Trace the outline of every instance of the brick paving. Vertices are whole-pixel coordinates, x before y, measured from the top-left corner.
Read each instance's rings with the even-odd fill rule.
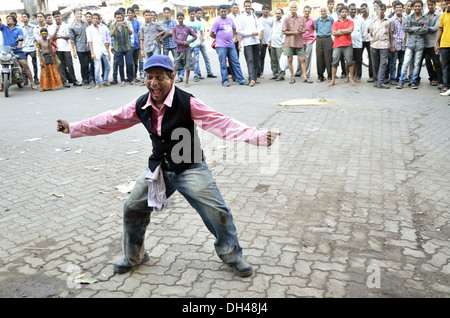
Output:
[[[215,255],[212,237],[197,214],[179,194],[175,194],[168,209],[153,214],[145,242],[151,260],[129,274],[113,275],[112,264],[121,258],[122,208],[128,194],[119,192],[116,187],[133,181],[144,168],[151,148],[146,131],[138,126],[106,136],[72,139],[56,132],[56,118],[65,118],[75,121],[121,105],[142,93],[145,88],[138,87],[90,89],[73,88],[43,93],[12,89],[10,98],[0,97],[2,112],[0,138],[0,297],[102,297],[203,298],[380,297],[450,297],[450,223],[449,99],[438,95],[436,89],[425,83],[417,90],[377,90],[363,80],[355,89],[341,80],[331,89],[324,83],[305,84],[271,83],[267,67],[266,78],[253,88],[234,86],[222,88],[218,79],[207,79],[190,85],[189,91],[209,105],[250,125],[278,129],[283,133],[271,150],[223,141],[204,133],[203,140],[207,161],[227,203],[231,207],[246,260],[255,267],[255,275],[240,279]],[[281,107],[278,102],[293,98],[322,98],[331,100],[327,106]],[[76,284],[71,279],[81,274],[99,281],[91,284]]]

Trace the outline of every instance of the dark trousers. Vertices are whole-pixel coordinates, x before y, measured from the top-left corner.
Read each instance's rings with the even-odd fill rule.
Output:
[[[86,51],[88,52],[77,52],[77,53],[79,60],[80,66],[80,70],[82,78],[84,84],[89,84],[89,66],[91,59],[91,55],[90,51]]]
[[[324,73],[326,69],[327,72],[327,77],[331,79],[332,73],[332,65],[333,41],[330,35],[326,37],[317,37],[316,44],[316,59],[318,79],[322,80],[324,77]]]
[[[386,77],[386,72],[388,68],[389,50],[390,49],[380,49],[370,48],[371,53],[371,57],[373,69],[373,78],[376,84],[383,84]]]
[[[32,61],[34,76],[34,80],[37,81],[39,80],[38,73],[37,62],[36,51],[31,51],[33,52],[24,52],[26,59],[30,56]]]
[[[134,78],[137,78],[137,72],[139,68],[139,60],[140,54],[140,50],[139,48],[137,49],[132,49],[133,55],[132,53],[133,58],[134,70],[133,75],[134,73]]]
[[[73,66],[72,56],[70,51],[56,51],[56,53],[61,63],[61,74],[62,72],[61,77],[64,82],[66,80],[72,83],[74,83],[77,81],[75,76],[75,72]]]
[[[365,48],[366,49],[368,53],[369,59],[369,67],[368,65],[369,78],[373,78],[373,73],[372,62],[370,48],[370,42],[363,42],[363,53]],[[358,77],[361,78],[362,70],[362,68],[361,67],[358,73]]]
[[[450,89],[450,47],[441,47],[440,49],[440,53],[442,61],[442,69],[443,81],[444,87]]]
[[[268,45],[266,44],[261,44],[260,47],[260,57],[258,67],[258,76],[262,75],[264,71],[264,66],[267,49]],[[269,50],[269,57],[270,55],[270,48]]]
[[[443,78],[442,67],[440,61],[439,54],[438,56],[435,52],[434,47],[429,47],[431,48],[425,48],[423,51],[422,59],[421,64],[421,66],[424,58],[426,62],[426,66],[428,73],[430,82],[431,81],[437,81],[440,85],[442,82],[442,76]]]
[[[258,71],[258,67],[260,48],[260,44],[256,44],[252,45],[244,46],[244,54],[247,64],[249,78],[250,82],[252,80],[256,81],[257,79]]]

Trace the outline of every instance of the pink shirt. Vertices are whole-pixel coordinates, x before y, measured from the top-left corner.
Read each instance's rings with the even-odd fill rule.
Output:
[[[306,44],[316,40],[316,37],[314,33],[315,29],[315,20],[310,17],[309,16],[307,20],[306,18],[306,29],[305,33],[302,34],[303,39],[303,43]]]
[[[244,141],[254,145],[258,145],[267,146],[266,137],[268,130],[259,130],[255,127],[250,127],[230,117],[224,115],[207,106],[197,98],[191,97],[191,116],[193,121],[201,128],[209,132],[222,139],[234,141]],[[69,127],[71,138],[107,134],[128,128],[142,122],[137,115],[135,110],[137,98],[128,104],[118,109],[105,112],[94,117],[77,122],[71,123]],[[150,93],[146,104],[142,108],[152,107],[152,132],[161,137],[161,125],[164,114],[167,107],[172,107],[172,103],[175,90],[175,86],[173,84],[171,90],[165,100],[164,105],[161,109],[157,108],[152,101]]]

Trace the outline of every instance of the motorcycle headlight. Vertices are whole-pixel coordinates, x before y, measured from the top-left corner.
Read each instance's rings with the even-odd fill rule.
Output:
[[[2,54],[1,56],[0,54],[0,60],[2,61],[6,61],[4,62],[9,61],[10,61],[12,57],[12,55],[10,54]]]

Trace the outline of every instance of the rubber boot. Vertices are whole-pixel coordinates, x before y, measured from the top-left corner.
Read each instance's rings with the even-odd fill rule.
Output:
[[[123,226],[123,230],[122,247],[124,255],[124,258],[118,262],[114,264],[114,272],[121,274],[129,271],[148,261],[150,256],[145,252],[144,241],[146,229],[150,221],[150,212],[139,212],[133,211],[125,207],[124,209]]]

